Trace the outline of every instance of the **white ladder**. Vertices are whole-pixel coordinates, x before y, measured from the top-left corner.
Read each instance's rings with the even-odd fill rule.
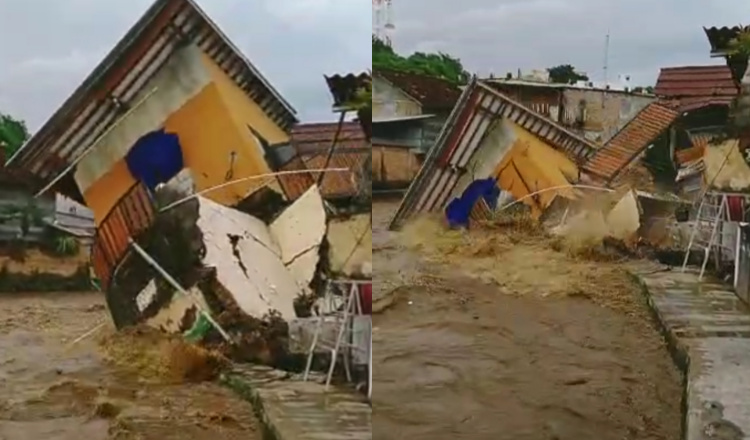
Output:
[[[695,248],[702,250],[704,254],[699,275],[699,281],[703,278],[707,264],[710,258],[711,249],[714,249],[717,253],[717,261],[722,242],[721,236],[723,231],[723,223],[728,220],[728,200],[726,194],[718,193],[707,193],[701,199],[695,218],[682,266],[682,273],[686,270],[692,250]],[[709,236],[706,240],[705,233],[707,228],[710,228]],[[719,243],[717,248],[717,238]]]
[[[325,305],[332,305],[333,312],[319,314],[312,342],[309,349],[303,380],[307,382],[316,350],[320,346],[330,350],[331,358],[326,378],[325,389],[328,390],[340,355],[343,354],[343,362],[347,380],[352,382],[351,367],[351,349],[359,349],[352,342],[354,316],[362,315],[362,306],[360,301],[359,288],[360,282],[351,280],[344,281],[329,281],[324,298]],[[334,292],[334,285],[350,284],[345,294],[343,310],[336,310]],[[323,336],[323,324],[328,320],[334,320],[336,328],[336,337],[334,341],[327,340]],[[372,361],[371,334],[372,328],[370,324],[370,342],[368,367],[369,373],[368,393],[371,393],[372,369]]]

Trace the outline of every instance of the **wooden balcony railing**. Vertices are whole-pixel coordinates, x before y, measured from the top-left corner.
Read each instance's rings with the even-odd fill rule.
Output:
[[[91,259],[94,270],[101,283],[102,290],[106,290],[109,286],[114,270],[127,253],[130,238],[136,238],[153,224],[156,216],[155,208],[148,190],[143,184],[139,183],[131,188],[115,205],[97,228],[94,245],[92,250]]]

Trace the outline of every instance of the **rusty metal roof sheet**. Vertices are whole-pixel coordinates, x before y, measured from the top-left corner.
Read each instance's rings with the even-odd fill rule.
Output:
[[[740,33],[750,31],[750,26],[739,25],[730,27],[712,27],[708,28],[704,27],[704,31],[709,41],[711,48],[710,52],[712,56],[725,56],[727,65],[729,68],[735,81],[738,85],[748,66],[748,57],[743,55],[726,56],[731,41],[737,37]]]
[[[338,75],[326,76],[325,79],[330,92],[334,100],[334,107],[342,107],[348,102],[352,101],[356,96],[357,91],[368,86],[371,80],[371,75],[368,73],[355,74],[351,73],[344,75]]]
[[[714,65],[710,66],[687,66],[662,68],[654,90],[655,94],[662,99],[670,101],[669,106],[673,106],[680,111],[690,110],[709,105],[729,105],[738,94],[738,88],[733,78],[730,68],[725,65]]]
[[[422,105],[423,109],[432,110],[451,110],[458,100],[461,94],[461,90],[455,85],[445,80],[430,76],[386,70],[381,69],[373,73],[404,92]]]
[[[727,50],[730,43],[733,39],[735,39],[741,32],[750,30],[750,26],[736,25],[738,26],[726,27],[727,26],[719,27],[704,27],[704,31],[708,39],[711,46],[711,52],[714,54],[721,54]]]
[[[121,112],[121,104],[132,104],[150,79],[164,64],[172,53],[186,41],[191,42],[200,48],[218,64],[250,98],[254,99],[268,116],[282,127],[289,128],[296,122],[295,110],[271,85],[259,71],[239,50],[193,0],[156,0],[125,36],[45,124],[9,161],[10,166],[27,168],[46,183],[68,166],[100,135],[117,120]]]
[[[590,158],[582,169],[594,178],[606,184],[610,184],[625,167],[629,164],[675,121],[679,113],[658,103],[651,103],[642,110],[629,122],[609,141]]]
[[[297,151],[301,155],[322,153],[329,150],[337,129],[338,123],[313,123],[299,124],[293,127],[291,133],[291,141],[292,145]],[[355,122],[343,122],[336,147],[338,149],[368,148],[368,146],[365,135],[359,123]]]

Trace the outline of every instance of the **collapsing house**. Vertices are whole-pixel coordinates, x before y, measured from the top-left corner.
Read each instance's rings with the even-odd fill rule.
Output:
[[[32,139],[10,161],[10,166],[25,169],[41,182],[41,191],[56,191],[84,203],[92,212],[97,227],[91,260],[117,327],[146,323],[165,330],[221,340],[241,349],[242,357],[269,361],[268,353],[286,349],[263,343],[264,339],[285,338],[270,322],[284,323],[300,315],[309,315],[310,304],[327,279],[369,277],[366,268],[372,257],[361,229],[369,225],[369,204],[358,204],[360,164],[328,161],[320,150],[313,161],[294,149],[295,111],[192,0],[157,0],[105,59]],[[333,203],[328,192],[334,174],[350,185],[348,203]],[[303,159],[302,166],[286,170],[280,160],[286,155],[291,159]],[[298,177],[291,187],[285,179]],[[273,174],[281,168],[284,178]]]
[[[674,208],[673,203],[679,203],[678,197],[657,195],[657,183],[653,172],[644,164],[644,158],[651,150],[660,151],[668,156],[670,130],[677,115],[675,111],[656,103],[647,105],[604,145],[599,145],[573,133],[556,122],[505,96],[495,88],[476,80],[467,86],[447,125],[450,129],[444,131],[427,158],[391,222],[390,227],[397,228],[409,217],[415,214],[442,211],[464,197],[477,197],[472,183],[491,178],[502,191],[501,197],[506,200],[513,199],[526,205],[532,217],[542,220],[560,207],[569,208],[585,204],[593,190],[610,192],[617,188],[627,187],[632,190],[620,196],[634,199],[635,219],[629,235],[644,234],[653,227],[646,219]],[[480,208],[489,200],[478,198],[464,204],[471,212],[465,212],[463,218],[475,217],[478,213],[491,214],[493,209]],[[456,215],[452,211],[450,220],[455,223]]]

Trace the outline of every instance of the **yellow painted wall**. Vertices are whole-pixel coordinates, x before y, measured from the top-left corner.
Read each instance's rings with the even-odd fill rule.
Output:
[[[234,179],[260,174],[272,172],[265,159],[262,147],[247,126],[251,126],[271,144],[284,143],[290,140],[289,135],[262,111],[259,105],[249,98],[243,90],[209,57],[203,54],[203,62],[212,78],[212,82],[219,94],[224,105],[228,109],[229,120],[235,127],[237,141],[236,146],[238,164],[235,168]],[[234,203],[237,196],[241,199],[253,190],[267,184],[283,195],[283,191],[277,179],[273,178],[253,181],[243,184],[237,185],[234,191],[229,190],[224,193],[233,193],[229,200],[224,197],[213,199],[220,203]],[[228,161],[229,150],[227,146],[226,161]]]
[[[504,190],[509,192],[517,199],[543,189],[567,185],[578,180],[578,167],[564,154],[556,150],[520,126],[514,125],[516,140],[511,148],[496,168],[494,173],[498,180],[498,185]],[[542,193],[536,198],[525,199],[524,203],[531,207],[533,216],[538,217],[557,195],[573,198],[575,194],[572,189],[562,189]]]
[[[230,109],[234,121],[241,129],[242,133],[251,134],[246,126],[250,125],[261,134],[272,144],[280,143],[289,141],[289,135],[284,131],[264,113],[260,106],[247,96],[223,70],[209,57],[204,54],[204,63],[210,73],[212,80],[217,86],[225,103]]]
[[[122,159],[115,164],[109,171],[86,190],[83,195],[86,204],[93,212],[96,224],[99,225],[121,197],[137,182],[131,174],[124,159]]]
[[[230,169],[230,156],[232,151],[236,152],[231,180],[271,172],[261,148],[246,125],[251,125],[272,144],[289,141],[289,136],[262,112],[261,108],[243,93],[225,73],[208,58],[204,56],[204,63],[213,81],[178,110],[169,116],[163,125],[167,132],[176,133],[179,137],[186,167],[191,169],[198,192],[226,182],[227,174]],[[123,158],[100,179],[88,188],[84,195],[85,202],[94,212],[97,223],[101,222],[116,203],[135,182]],[[232,205],[242,200],[253,190],[263,185],[268,180],[256,180],[233,185],[205,194],[209,198],[223,205]],[[282,193],[277,180],[272,178],[270,186]]]
[[[267,166],[264,160],[258,160],[257,156],[248,153],[249,147],[235,125],[218,89],[215,84],[209,84],[206,88],[176,112],[169,116],[165,124],[165,129],[169,132],[175,133],[179,136],[186,168],[190,167],[198,192],[224,183],[230,168],[230,153],[235,150],[237,154],[234,162],[232,179],[267,172]],[[206,197],[224,205],[231,205],[243,199],[253,182],[234,185],[207,193]]]

